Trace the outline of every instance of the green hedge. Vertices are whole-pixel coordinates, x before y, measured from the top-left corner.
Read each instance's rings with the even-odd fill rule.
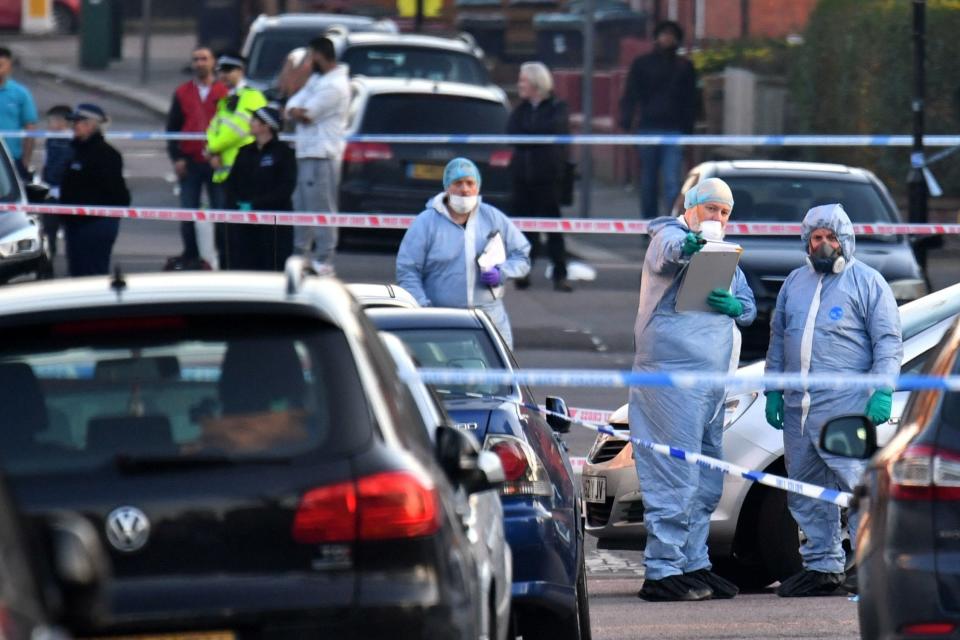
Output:
[[[821,0],[812,14],[804,36],[804,44],[793,49],[790,83],[793,132],[827,134],[910,134],[912,130],[912,3],[905,0]],[[928,0],[926,16],[926,100],[925,125],[927,134],[956,134],[958,130],[957,100],[960,76],[957,72],[960,59],[960,0]],[[804,151],[803,158],[863,166],[874,171],[898,194],[903,194],[909,165],[909,149],[852,148],[848,149],[819,148]],[[947,195],[957,195],[960,190],[960,157],[953,157],[934,166],[934,171]]]

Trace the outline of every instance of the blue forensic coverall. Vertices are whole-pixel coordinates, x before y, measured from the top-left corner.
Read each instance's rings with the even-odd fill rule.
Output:
[[[680,249],[689,230],[682,218],[660,217],[649,223],[650,242],[643,265],[639,306],[635,326],[635,372],[675,371],[726,372],[730,369],[735,336],[740,337],[735,325],[748,326],[756,317],[755,298],[741,270],[737,268],[730,289],[743,306],[743,314],[734,319],[717,312],[676,312],[676,298],[688,259]],[[644,504],[644,519],[647,535],[645,554],[646,578],[655,580],[711,567],[706,542],[710,518],[722,494],[722,474],[676,460],[640,447],[634,447],[635,462]],[[629,422],[632,437],[721,458],[725,393],[723,389],[630,387]]]
[[[403,237],[396,260],[397,283],[411,293],[422,307],[480,308],[487,312],[510,347],[513,348],[512,331],[502,299],[504,292],[503,283],[495,288],[481,283],[477,258],[483,251],[492,232],[499,231],[505,246],[507,259],[499,266],[503,279],[526,276],[530,269],[529,254],[531,245],[504,213],[492,206],[480,202],[463,227],[452,220],[444,202],[446,192],[442,192],[427,202],[427,208],[419,214]]]
[[[821,228],[832,230],[839,240],[845,264],[841,273],[818,273],[808,264],[791,272],[781,288],[771,322],[771,337],[766,360],[767,373],[792,372],[830,374],[846,377],[860,373],[899,375],[903,352],[899,312],[894,295],[882,276],[874,269],[855,259],[855,239],[852,223],[841,205],[833,204],[812,208],[802,221],[802,248],[807,253],[811,234]],[[788,477],[828,488],[852,491],[865,467],[865,462],[826,454],[819,449],[820,432],[827,419],[846,414],[864,414],[871,393],[868,389],[784,390],[783,436]],[[788,502],[792,515],[807,537],[800,549],[805,569],[827,573],[844,573],[845,555],[841,545],[840,509],[832,504],[788,492]],[[858,517],[851,512],[848,522],[851,544],[855,542]]]

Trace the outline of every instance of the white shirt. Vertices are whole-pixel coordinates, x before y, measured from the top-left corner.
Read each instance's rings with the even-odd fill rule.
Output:
[[[313,73],[305,85],[286,102],[286,110],[301,108],[305,110],[310,123],[297,122],[295,132],[296,158],[327,158],[335,160],[341,155],[344,147],[344,137],[350,99],[350,88],[347,71],[345,65],[339,65],[324,74]]]

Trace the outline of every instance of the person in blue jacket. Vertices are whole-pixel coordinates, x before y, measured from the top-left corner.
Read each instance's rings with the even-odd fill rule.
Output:
[[[828,373],[844,376],[863,374],[899,375],[903,352],[899,311],[892,291],[879,272],[855,258],[855,238],[851,221],[841,204],[829,204],[811,208],[802,221],[802,241],[808,263],[790,273],[782,286],[771,321],[771,337],[766,359],[766,373]],[[766,416],[769,424],[782,431],[788,477],[820,486],[852,491],[862,473],[866,463],[823,453],[818,446],[821,429],[828,419],[845,414],[865,414],[877,425],[891,419],[892,389],[880,388],[871,392],[854,388],[766,391]],[[841,544],[840,509],[834,504],[788,493],[788,503],[792,514],[807,538],[800,549],[804,567],[801,572],[783,581],[777,592],[782,597],[831,595],[844,581],[845,554]],[[851,544],[855,543],[858,515],[850,512],[848,522]],[[843,586],[856,590],[853,579]]]
[[[635,327],[635,372],[692,371],[723,374],[736,366],[739,357],[737,325],[748,326],[756,317],[755,297],[738,267],[728,287],[713,290],[706,301],[711,311],[676,311],[676,298],[689,261],[705,244],[700,231],[702,222],[717,221],[724,230],[735,204],[728,184],[712,177],[693,186],[685,195],[685,212],[681,217],[659,217],[649,224],[650,243],[643,264],[639,304]],[[670,458],[641,447],[634,447],[634,457],[643,500],[647,539],[644,556],[645,579],[638,596],[649,601],[698,600],[735,597],[737,586],[712,572],[706,543],[710,518],[722,495],[722,474]],[[632,387],[630,391],[629,422],[632,437],[722,459],[722,440],[725,392],[722,388],[696,388]]]
[[[455,158],[448,163],[443,174],[443,191],[428,201],[426,209],[418,215],[403,237],[396,260],[397,283],[411,293],[422,307],[480,308],[487,312],[511,348],[513,344],[511,326],[502,300],[506,279],[524,277],[530,270],[530,244],[504,213],[492,206],[482,202],[480,197],[481,177],[477,166],[467,158]],[[498,233],[505,249],[506,260],[484,271],[479,267],[477,259]]]

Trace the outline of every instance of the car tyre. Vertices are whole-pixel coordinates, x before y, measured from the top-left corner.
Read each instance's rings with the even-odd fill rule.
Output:
[[[53,10],[53,20],[56,34],[66,35],[76,33],[78,25],[76,17],[69,8],[61,4],[55,4]]]
[[[767,583],[784,579],[802,570],[802,560],[799,552],[800,542],[800,531],[788,508],[786,491],[767,489],[762,499],[758,516],[758,523],[760,555],[764,570],[768,577]]]
[[[591,640],[592,636],[589,611],[589,595],[587,585],[587,575],[585,562],[582,558],[576,585],[576,609],[572,614],[564,618],[559,618],[555,615],[549,613],[528,618],[525,624],[521,625],[522,637],[526,640]]]

